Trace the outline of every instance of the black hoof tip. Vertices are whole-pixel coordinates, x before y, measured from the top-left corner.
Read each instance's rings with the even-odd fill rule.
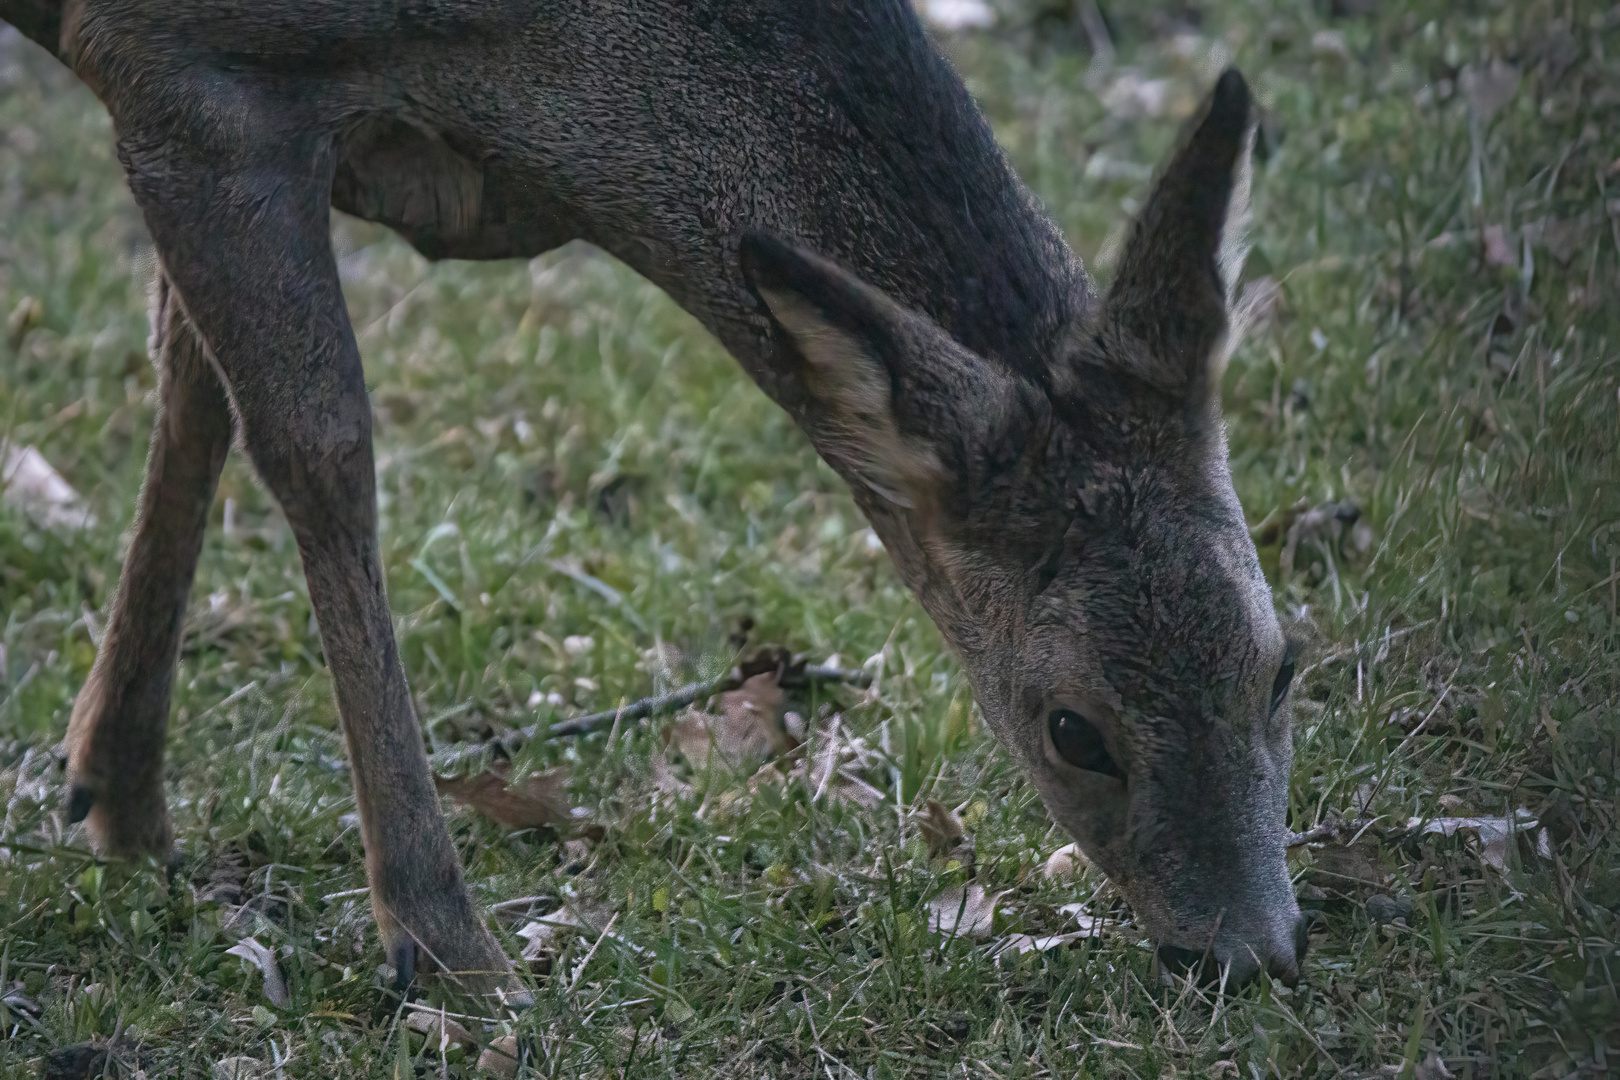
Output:
[[[90,789],[80,784],[73,784],[70,789],[68,804],[68,820],[70,824],[77,824],[86,818],[92,807],[94,800],[94,795]]]
[[[390,965],[395,970],[394,991],[404,994],[414,980],[416,959],[416,948],[413,940],[391,950],[389,959]]]

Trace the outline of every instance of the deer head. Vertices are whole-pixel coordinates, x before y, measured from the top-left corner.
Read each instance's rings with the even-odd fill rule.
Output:
[[[1032,380],[969,352],[934,323],[814,255],[762,235],[744,238],[742,269],[788,343],[773,361],[785,398],[823,457],[846,479],[902,574],[958,654],[987,722],[1034,783],[1046,806],[1125,894],[1174,967],[1210,958],[1239,983],[1263,969],[1292,983],[1303,953],[1303,926],[1285,865],[1285,814],[1292,753],[1287,689],[1294,667],[1231,482],[1217,390],[1228,330],[1227,295],[1238,265],[1239,204],[1246,202],[1250,102],[1243,79],[1229,70],[1160,176],[1128,239],[1112,287]]]

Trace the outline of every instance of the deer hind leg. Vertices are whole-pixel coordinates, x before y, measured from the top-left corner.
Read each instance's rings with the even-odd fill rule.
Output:
[[[331,143],[309,122],[273,108],[233,118],[214,146],[196,138],[210,129],[194,125],[167,139],[122,123],[121,156],[164,263],[194,324],[217,357],[235,407],[244,446],[259,474],[279,502],[296,538],[334,687],[354,783],[375,917],[390,961],[404,984],[421,959],[470,991],[521,994],[508,960],[473,908],[433,785],[420,729],[396,647],[379,556],[371,416],[358,349],[348,319],[329,242],[329,197],[333,171]]]
[[[161,407],[154,425],[133,543],[126,557],[107,630],[89,678],[77,698],[68,730],[71,819],[86,818],[96,847],[117,857],[167,856],[171,841],[162,781],[165,736],[172,680],[181,641],[185,609],[215,487],[231,441],[232,420],[225,392],[167,282],[159,274],[152,316],[154,359],[159,368]]]

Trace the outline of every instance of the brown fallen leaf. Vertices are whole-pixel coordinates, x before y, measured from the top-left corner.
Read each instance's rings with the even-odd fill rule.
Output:
[[[763,763],[792,749],[795,744],[784,727],[786,698],[775,671],[752,675],[737,689],[716,695],[718,715],[692,708],[679,720],[664,729],[665,746],[677,749],[695,769],[704,769],[720,763],[734,771],[753,770]]]
[[[1072,903],[1062,906],[1058,909],[1061,914],[1072,917],[1080,928],[1077,932],[1083,936],[1099,936],[1103,930],[1121,927],[1120,922],[1092,914],[1086,903]]]
[[[1060,934],[1038,937],[1026,934],[1013,934],[1001,939],[994,950],[996,954],[1007,952],[1023,953],[1032,952],[1044,952],[1097,936],[1094,934],[1083,930]]]
[[[927,903],[929,930],[949,936],[970,937],[980,941],[992,937],[995,907],[1005,892],[988,893],[981,885],[973,884],[946,890]]]
[[[511,829],[566,826],[573,824],[585,815],[573,807],[567,793],[569,770],[564,766],[559,766],[512,783],[506,780],[507,767],[502,762],[490,771],[473,776],[449,778],[435,776],[435,785],[439,793],[456,801]]]
[[[259,1080],[267,1074],[268,1070],[263,1062],[251,1057],[243,1056],[232,1056],[214,1062],[210,1070],[213,1080]]]
[[[442,1053],[452,1044],[473,1045],[476,1040],[470,1031],[455,1019],[438,1011],[414,1007],[404,1022],[407,1027],[426,1036],[428,1048],[431,1052]]]
[[[512,1035],[504,1035],[492,1040],[487,1048],[480,1054],[477,1064],[479,1069],[490,1071],[503,1078],[512,1078],[517,1076],[519,1061],[519,1051],[516,1037]]]
[[[1519,808],[1512,818],[1500,817],[1444,817],[1425,820],[1417,817],[1409,819],[1407,827],[1423,834],[1438,834],[1449,837],[1460,831],[1476,838],[1481,861],[1499,871],[1505,871],[1508,843],[1516,833],[1533,831],[1539,824],[1538,820],[1525,809]],[[1550,858],[1550,847],[1546,841],[1538,841],[1536,853]]]
[[[96,516],[85,507],[80,495],[34,446],[16,446],[0,441],[0,500],[23,511],[42,527],[52,529],[81,529],[96,525]]]
[[[1043,876],[1049,880],[1064,881],[1071,880],[1083,874],[1090,864],[1077,843],[1071,843],[1056,850],[1046,861],[1043,867]]]
[[[26,1018],[31,1021],[38,1021],[43,1015],[43,1008],[32,998],[26,994],[24,984],[18,981],[9,989],[0,994],[0,1025],[4,1024],[8,1018],[7,1013],[14,1017]]]
[[[561,938],[569,933],[582,932],[588,934],[604,933],[613,920],[613,912],[604,905],[568,904],[523,926],[515,932],[526,941],[520,957],[538,974],[548,974],[552,957],[560,947]]]
[[[274,952],[252,937],[244,937],[231,947],[225,950],[226,954],[243,958],[256,966],[262,974],[264,992],[267,999],[278,1008],[286,1008],[290,1003],[290,998],[285,980]]]
[[[932,856],[940,857],[947,855],[966,838],[966,829],[960,818],[951,810],[936,800],[928,800],[923,810],[913,815]]]
[[[852,735],[844,725],[841,714],[834,714],[817,738],[815,753],[809,761],[802,760],[794,766],[794,775],[805,778],[812,793],[812,802],[825,798],[850,803],[869,809],[882,804],[886,798],[884,793],[865,780],[866,770],[877,767],[880,757],[862,737]]]

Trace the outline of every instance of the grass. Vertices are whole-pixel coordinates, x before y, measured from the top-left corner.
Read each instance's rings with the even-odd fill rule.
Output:
[[[1297,691],[1292,827],[1372,817],[1362,833],[1297,852],[1300,895],[1319,915],[1304,983],[1216,998],[1155,982],[1149,949],[1127,926],[1070,947],[1016,955],[929,931],[924,904],[950,886],[1004,890],[996,932],[1059,933],[1067,902],[1128,919],[1095,875],[1048,881],[1041,863],[1067,841],[985,734],[935,630],[897,581],[836,477],[695,322],[626,269],[589,250],[565,249],[523,266],[427,265],[380,229],[344,220],[333,231],[376,405],[384,556],[404,659],[430,736],[439,745],[644,696],[673,678],[724,670],[743,643],[774,642],[882,670],[877,692],[832,691],[827,705],[870,744],[878,807],[814,800],[801,782],[749,786],[722,775],[687,795],[658,787],[656,725],[523,749],[517,771],[563,767],[600,840],[508,829],[446,804],[480,902],[536,896],[602,906],[614,935],[561,935],[531,1011],[476,1034],[517,1034],[532,1076],[1442,1076],[1604,1076],[1620,1071],[1620,623],[1620,414],[1620,11],[1589,0],[1393,4],[1215,0],[1198,6],[1108,5],[1119,59],[1102,75],[1055,13],[1008,5],[999,29],[946,41],[1016,165],[1101,277],[1183,110],[1223,61],[1241,64],[1268,110],[1250,279],[1278,284],[1275,318],[1234,356],[1224,387],[1235,479],[1284,616],[1312,643]],[[288,527],[238,456],[225,469],[173,702],[168,782],[182,857],[177,871],[98,863],[63,819],[56,743],[90,663],[138,489],[155,382],[144,352],[150,250],[119,174],[101,107],[51,62],[13,37],[0,44],[0,313],[18,312],[0,349],[0,439],[37,447],[85,498],[96,525],[44,530],[17,507],[0,508],[0,996],[0,1075],[31,1075],[51,1048],[118,1035],[150,1075],[204,1075],[226,1058],[251,1057],[246,1075],[472,1075],[475,1051],[441,1051],[403,1027],[401,1002],[383,992],[330,688]],[[1409,817],[1508,817],[1522,808],[1535,822],[1488,861],[1475,836],[1406,830]],[[931,799],[962,809],[973,857],[932,858],[913,812]],[[254,967],[225,951],[246,929],[279,953],[291,1000],[272,1006]],[[1287,537],[1300,503],[1353,502],[1359,518]],[[1125,71],[1160,83],[1165,112],[1131,116]]]

